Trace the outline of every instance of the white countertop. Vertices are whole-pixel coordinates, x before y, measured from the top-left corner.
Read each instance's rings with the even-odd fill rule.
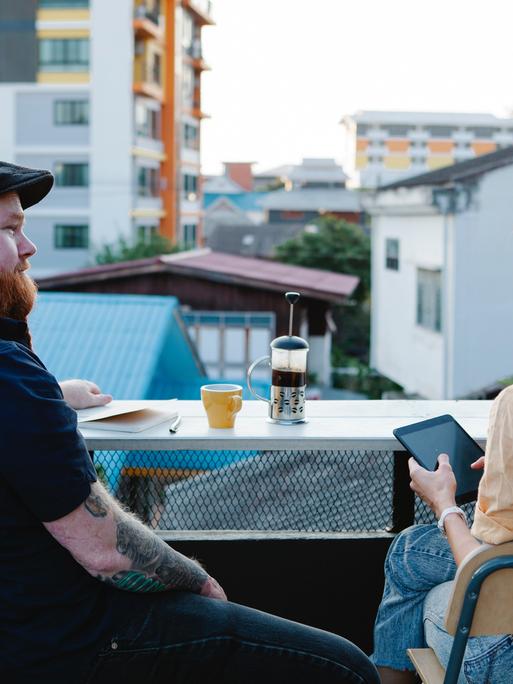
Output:
[[[267,404],[260,401],[245,401],[233,429],[210,429],[201,401],[178,401],[178,409],[183,419],[177,433],[169,434],[169,424],[165,423],[139,433],[125,433],[102,430],[81,429],[90,450],[280,450],[285,449],[308,450],[334,450],[355,449],[378,450],[401,450],[401,446],[394,438],[392,430],[397,427],[447,413],[451,414],[481,445],[485,444],[491,401],[472,400],[452,401],[426,401],[414,400],[392,401],[310,401],[306,403],[307,423],[294,425],[280,425],[267,422]]]

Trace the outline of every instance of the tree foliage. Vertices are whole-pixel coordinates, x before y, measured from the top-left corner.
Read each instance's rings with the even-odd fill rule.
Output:
[[[96,263],[101,265],[146,258],[163,254],[174,253],[180,251],[180,247],[171,243],[168,239],[158,234],[153,234],[150,239],[139,238],[135,243],[131,243],[123,237],[118,238],[117,242],[112,245],[104,245],[100,251],[95,255]]]
[[[370,291],[370,240],[360,226],[329,216],[318,219],[314,224],[318,227],[316,232],[305,232],[277,247],[276,258],[282,262],[357,276],[360,280],[360,284],[354,296],[361,302],[366,299]]]
[[[337,329],[333,339],[332,360],[335,366],[346,365],[348,358],[359,359],[363,364],[368,363],[370,337],[370,315],[369,311],[370,281],[370,239],[360,226],[327,215],[314,222],[318,231],[306,232],[293,239],[286,242],[277,248],[277,259],[282,262],[357,276],[361,281],[352,298],[354,303],[334,308],[333,314]]]

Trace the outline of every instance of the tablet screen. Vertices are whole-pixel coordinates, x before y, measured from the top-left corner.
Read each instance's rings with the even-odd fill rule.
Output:
[[[447,453],[456,478],[457,486],[456,497],[459,503],[472,500],[476,497],[478,485],[482,474],[482,470],[472,470],[469,465],[484,454],[481,448],[459,424],[449,414],[394,430],[394,434],[399,440],[422,466],[430,470],[435,470],[437,466],[437,461],[439,453]]]

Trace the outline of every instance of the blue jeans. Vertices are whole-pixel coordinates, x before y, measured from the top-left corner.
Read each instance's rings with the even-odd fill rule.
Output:
[[[379,684],[378,674],[367,656],[351,643],[336,635],[289,621],[236,604],[207,598],[184,592],[168,592],[160,594],[131,594],[119,592],[114,601],[114,629],[90,664],[81,684],[111,684],[115,682],[146,684],[198,682],[224,683],[228,684],[262,682],[266,684],[313,682],[317,684],[344,682],[358,684]]]
[[[448,542],[443,538],[435,525],[417,525],[407,529],[397,536],[390,548],[385,563],[385,586],[374,629],[374,652],[371,658],[376,665],[388,667],[396,670],[414,670],[406,654],[406,648],[432,647],[443,666],[447,665],[453,639],[444,629],[444,618],[449,599],[456,567]],[[469,637],[462,671],[457,684],[513,684],[513,640],[511,635],[500,635],[491,637]]]

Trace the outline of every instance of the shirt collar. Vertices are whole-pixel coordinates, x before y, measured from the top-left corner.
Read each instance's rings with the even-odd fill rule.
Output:
[[[26,322],[4,317],[0,317],[0,339],[11,341],[19,342],[30,348],[30,337],[27,324]]]

